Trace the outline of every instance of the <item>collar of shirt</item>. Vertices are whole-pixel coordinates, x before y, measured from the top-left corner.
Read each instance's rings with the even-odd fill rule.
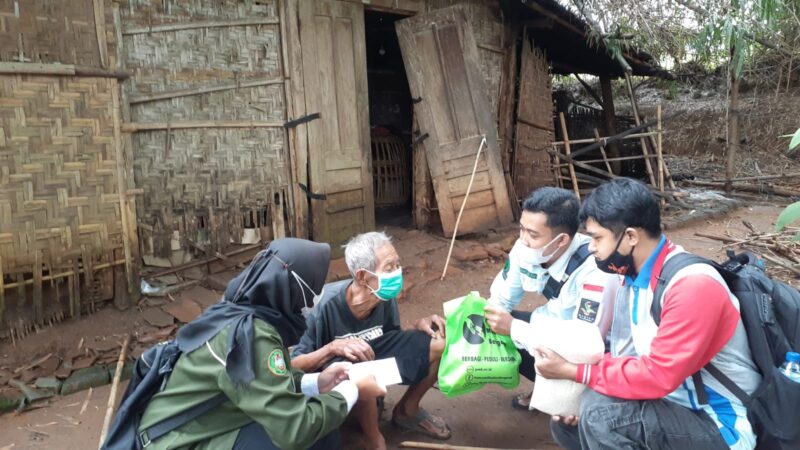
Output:
[[[662,234],[659,242],[657,246],[648,258],[644,265],[637,275],[636,279],[631,279],[627,274],[625,277],[625,283],[626,285],[638,288],[646,288],[650,285],[651,277],[656,260],[664,258],[660,258],[662,251],[665,247],[667,240],[666,236]]]
[[[563,281],[568,263],[572,256],[581,245],[589,241],[589,237],[579,233],[576,233],[572,240],[572,241],[566,252],[557,260],[547,268],[549,276],[559,282]]]

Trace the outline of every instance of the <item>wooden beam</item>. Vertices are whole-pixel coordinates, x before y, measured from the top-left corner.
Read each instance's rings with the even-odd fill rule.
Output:
[[[525,21],[522,23],[524,27],[543,30],[552,29],[554,26],[554,22],[552,18],[546,17],[548,18],[538,18]]]
[[[221,84],[213,86],[208,86],[160,92],[129,97],[129,104],[136,104],[182,97],[235,89],[256,87],[279,84],[283,84],[285,82],[281,77],[276,79],[244,81],[241,82]]]
[[[134,27],[130,27],[122,31],[122,35],[150,34],[148,33],[180,31],[193,29],[244,26],[267,25],[275,25],[279,24],[279,19],[275,18],[255,18],[251,19],[222,20],[208,21],[184,22],[170,23],[157,25]]]
[[[121,222],[122,228],[122,241],[125,261],[128,301],[122,301],[121,303],[127,305],[134,290],[136,283],[136,276],[133,265],[131,246],[131,236],[136,232],[128,214],[127,197],[125,162],[122,146],[121,131],[121,112],[119,96],[119,85],[116,82],[112,89],[112,103],[113,125],[114,144],[117,175],[117,185],[119,197]]]
[[[579,74],[575,73],[574,75],[576,78],[584,88],[589,95],[596,101],[598,105],[603,106],[603,101],[601,98],[590,85],[580,78]]]
[[[133,122],[122,124],[122,131],[129,133],[133,132],[175,129],[219,128],[282,128],[284,123],[279,123],[266,121],[246,120],[198,120],[194,121],[162,122]]]
[[[562,134],[564,140],[564,144],[566,155],[569,159],[571,150],[565,119],[564,113],[560,111],[559,117]],[[573,188],[575,192],[578,199],[580,201],[580,195],[579,186],[576,177],[575,169],[572,161],[569,161],[568,169],[572,180]]]
[[[603,114],[606,136],[612,136],[617,134],[616,125],[616,119],[615,108],[611,83],[611,79],[604,75],[600,80]],[[621,154],[617,143],[613,143],[607,148],[612,157],[619,157]],[[620,164],[616,163],[613,165],[614,173],[620,173],[621,169]]]
[[[65,76],[81,76],[107,78],[125,79],[129,77],[129,74],[105,69],[85,66],[78,66],[70,64],[37,63],[0,62],[0,74],[21,74],[42,75]]]

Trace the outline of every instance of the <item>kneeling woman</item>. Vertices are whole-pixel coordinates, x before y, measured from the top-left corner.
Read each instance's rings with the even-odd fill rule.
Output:
[[[147,444],[148,449],[274,449],[337,448],[339,427],[359,396],[383,395],[372,377],[356,384],[347,379],[346,366],[333,366],[318,374],[305,374],[290,367],[287,346],[295,345],[305,329],[305,321],[301,313],[303,307],[313,307],[313,298],[324,284],[330,260],[329,245],[304,240],[287,238],[274,241],[238,276],[229,283],[222,300],[179,331],[177,341],[182,352],[164,389],[153,397],[143,415],[139,430],[140,434],[176,415],[223,393],[226,397],[220,405]]]

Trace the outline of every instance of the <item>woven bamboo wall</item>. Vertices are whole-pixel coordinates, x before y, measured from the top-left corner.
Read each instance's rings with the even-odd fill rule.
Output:
[[[139,123],[177,123],[183,121],[236,121],[249,120],[279,124],[285,121],[284,90],[282,79],[279,14],[277,1],[238,0],[180,2],[170,1],[128,0],[120,4],[123,66],[133,77],[125,83],[126,96],[131,104],[129,120]],[[268,234],[276,195],[281,196],[289,183],[284,130],[279,127],[227,128],[210,125],[199,129],[162,129],[136,132],[133,136],[135,181],[145,192],[138,205],[139,230],[144,256],[182,258],[201,247],[222,252],[227,244],[241,241],[243,226],[259,228],[260,235]],[[189,89],[197,94],[176,96],[154,101],[140,101],[148,96]],[[213,92],[198,92],[220,86],[234,87]],[[217,26],[191,26],[199,22],[215,22]],[[253,82],[277,81],[269,85],[252,86]],[[270,23],[241,24],[246,20]],[[183,29],[174,29],[174,24],[181,24]]]
[[[114,100],[120,89],[116,78],[110,77],[93,77],[34,74],[0,75],[0,335],[21,336],[34,326],[93,309],[94,302],[116,298],[122,307],[128,300],[135,275],[130,250],[135,247],[132,183],[128,176],[131,165],[118,139],[120,119]],[[23,71],[34,72],[75,65],[91,70],[110,69],[116,64],[114,30],[105,26],[114,21],[111,0],[28,1],[10,0],[0,2],[0,64],[24,63]]]
[[[93,0],[0,0],[0,60],[22,62],[53,62],[100,67],[100,58],[96,33],[93,4]]]
[[[546,151],[554,140],[552,88],[548,62],[543,52],[526,39],[521,52],[518,107],[517,114],[515,151],[513,157],[512,173],[516,190],[521,199],[540,186],[554,185],[556,181],[550,157]]]
[[[118,87],[115,79],[14,75],[0,76],[0,185],[0,256],[2,282],[0,286],[0,310],[6,309],[5,321],[24,328],[33,320],[40,323],[66,313],[79,314],[81,303],[110,299],[114,293],[113,270],[94,271],[96,266],[112,266],[124,263],[121,253],[123,247],[122,216],[118,186],[117,153],[114,137],[114,110],[112,106],[112,91]],[[43,288],[55,289],[47,292],[43,301]]]

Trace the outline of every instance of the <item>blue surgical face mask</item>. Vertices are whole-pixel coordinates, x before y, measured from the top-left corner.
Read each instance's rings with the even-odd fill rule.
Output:
[[[403,285],[402,268],[399,268],[394,271],[386,273],[374,273],[365,269],[368,272],[376,276],[379,282],[378,289],[376,290],[368,286],[375,296],[384,301],[390,301],[396,298],[402,290]]]

